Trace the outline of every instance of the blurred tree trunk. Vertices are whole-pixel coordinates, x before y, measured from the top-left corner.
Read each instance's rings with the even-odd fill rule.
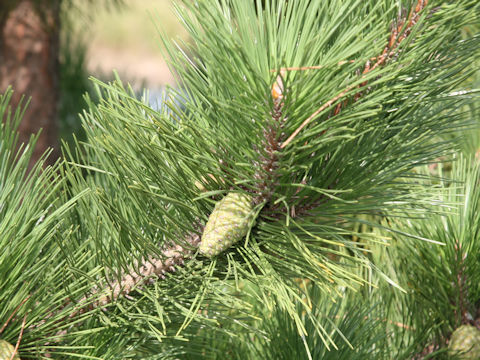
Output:
[[[59,88],[59,34],[60,22],[59,18],[60,0],[39,1],[31,0],[7,0],[6,3],[0,5],[0,92],[4,92],[8,86],[12,86],[14,92],[13,105],[15,106],[23,95],[32,99],[20,127],[20,141],[25,143],[32,133],[36,133],[42,129],[32,161],[40,157],[45,150],[50,147],[54,148],[54,154],[50,156],[50,163],[58,157],[58,132],[57,127]]]

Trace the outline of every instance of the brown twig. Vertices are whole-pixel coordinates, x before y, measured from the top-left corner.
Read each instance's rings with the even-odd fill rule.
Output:
[[[366,75],[385,63],[388,59],[395,55],[400,44],[411,32],[413,27],[417,22],[421,11],[425,8],[428,3],[428,0],[418,0],[416,7],[410,13],[408,19],[400,19],[397,26],[394,25],[388,42],[381,55],[371,59],[376,59],[376,62],[372,66],[370,60],[368,60],[362,73],[362,77],[363,79]],[[349,86],[334,97],[325,103],[305,120],[302,123],[287,139],[284,143],[281,144],[281,149],[285,148],[298,134],[298,133],[323,111],[340,99],[346,96],[355,86]],[[305,70],[313,68],[322,68],[320,67],[301,67],[299,68],[284,68],[284,70],[292,69],[293,70]],[[337,115],[340,111],[341,107],[341,103],[336,107],[334,115]],[[361,96],[361,92],[354,95],[354,100],[357,101]],[[360,88],[365,86],[369,83],[366,81],[359,85]],[[349,62],[345,61],[338,64]],[[354,60],[349,61],[354,62]]]
[[[413,26],[417,23],[419,16],[420,12],[427,6],[429,0],[418,0],[415,9],[412,9],[407,20],[404,19],[400,19],[397,26],[393,26],[392,33],[388,42],[383,51],[381,56],[377,58],[377,61],[372,67],[366,66],[363,74],[367,74],[369,72],[375,70],[379,66],[385,63],[386,60],[392,56],[395,55],[395,51],[403,40],[411,33]],[[405,21],[408,21],[406,26],[404,27]]]
[[[299,71],[312,70],[316,70],[321,69],[327,67],[327,65],[316,65],[314,66],[294,67],[285,67],[278,69],[272,69],[269,71],[274,73],[280,71],[284,71],[282,72],[289,71]],[[354,63],[357,61],[355,60],[345,60],[337,63],[336,65],[339,66],[350,63]]]
[[[176,244],[166,248],[162,252],[162,258],[158,259],[151,257],[144,259],[126,274],[118,281],[114,281],[106,286],[110,289],[110,294],[102,296],[89,306],[90,308],[103,307],[109,303],[116,300],[121,296],[126,296],[137,287],[149,282],[153,282],[155,278],[164,279],[166,274],[175,272],[178,266],[183,266],[185,260],[194,254],[191,250]],[[193,233],[186,237],[186,242],[194,248],[198,247],[201,238],[196,234]],[[93,289],[89,297],[82,298],[79,303],[83,303],[88,302],[88,298],[97,294],[101,291],[98,289]],[[84,311],[84,306],[81,310],[70,315],[71,318]],[[100,290],[105,292],[105,289]]]
[[[71,319],[95,308],[103,308],[109,303],[115,301],[121,296],[128,297],[129,293],[144,284],[155,281],[155,278],[160,279],[165,279],[165,274],[175,272],[179,266],[183,265],[185,260],[193,255],[193,250],[175,244],[165,248],[162,252],[162,259],[156,259],[152,257],[144,259],[118,281],[114,281],[103,286],[101,288],[97,287],[92,289],[89,295],[85,296],[76,302],[75,310],[69,315],[62,318],[59,322]],[[187,236],[185,240],[194,249],[198,247],[201,238],[196,234],[192,233]],[[46,322],[48,318],[54,317],[59,311],[53,311],[42,320],[42,323]],[[66,329],[55,333],[58,340],[67,333]],[[60,310],[60,311],[73,303],[73,300],[68,300]],[[110,290],[110,295],[104,294]],[[34,324],[35,328],[40,324]],[[98,295],[97,299],[91,300]]]
[[[306,126],[320,113],[324,110],[329,107],[338,100],[343,97],[351,90],[355,87],[351,86],[350,86],[333,98],[325,103],[305,120],[303,122],[287,139],[286,141],[281,144],[280,148],[282,149],[286,147],[298,134],[302,129]]]
[[[263,137],[261,147],[264,149],[259,149],[255,146],[256,150],[261,153],[259,160],[253,163],[256,169],[254,177],[256,179],[260,192],[254,199],[254,203],[257,204],[267,201],[271,198],[274,189],[276,185],[275,183],[277,175],[280,145],[281,140],[284,134],[282,132],[286,119],[283,114],[284,98],[285,91],[283,81],[283,70],[281,70],[274,83],[271,89],[271,94],[273,101],[273,108],[270,114],[271,118],[268,124],[263,130]]]
[[[270,72],[275,73],[279,71],[281,72],[292,71],[297,71],[316,70],[321,69],[329,66],[327,65],[317,65],[313,66],[293,67],[285,67],[278,69],[271,69]],[[355,63],[359,60],[343,60],[335,64],[338,66],[342,66],[342,65]],[[373,61],[377,59],[377,57],[373,57],[369,60]]]
[[[13,360],[15,356],[16,355],[22,338],[25,327],[27,315],[26,313],[25,315],[22,322],[21,329],[16,345],[12,354],[10,358],[10,360]]]
[[[13,317],[18,311],[23,304],[32,296],[30,295],[28,295],[15,309],[13,312],[4,324],[0,330],[0,334],[2,333],[10,321]]]

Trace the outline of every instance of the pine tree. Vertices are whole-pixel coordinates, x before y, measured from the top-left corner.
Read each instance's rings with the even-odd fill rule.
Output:
[[[21,107],[1,130],[3,216],[1,223],[0,286],[0,338],[17,347],[20,358],[161,359],[379,359],[463,358],[470,350],[448,345],[453,332],[462,325],[476,325],[479,292],[477,239],[479,170],[472,155],[461,154],[458,135],[474,125],[475,91],[467,88],[480,38],[461,36],[466,26],[478,22],[480,7],[475,0],[439,1],[293,1],[279,0],[251,2],[240,0],[181,1],[175,8],[192,38],[192,44],[164,43],[181,87],[167,90],[162,108],[158,112],[119,79],[108,84],[94,79],[99,102],[87,98],[88,109],[81,115],[87,139],[74,147],[64,146],[64,162],[25,177],[25,166],[31,150],[13,154],[15,129],[22,114]],[[0,102],[0,117],[8,116],[9,91]]]
[[[32,133],[37,133],[41,128],[32,159],[32,163],[41,157],[48,147],[54,147],[54,153],[48,157],[47,162],[54,162],[60,154],[58,137],[59,131],[59,103],[67,98],[60,90],[65,90],[65,61],[65,54],[72,50],[72,42],[68,42],[68,35],[63,35],[71,31],[68,25],[69,19],[85,12],[74,0],[1,0],[0,5],[0,93],[11,87],[16,88],[11,100],[13,105],[17,105],[23,96],[31,97],[30,105],[26,110],[24,117],[19,129],[21,141],[26,143]],[[90,3],[94,3],[97,8],[99,4],[112,5],[120,4],[120,0],[95,1],[83,1],[83,8],[88,2],[91,12],[93,7]],[[65,111],[62,107],[60,115],[64,115]]]

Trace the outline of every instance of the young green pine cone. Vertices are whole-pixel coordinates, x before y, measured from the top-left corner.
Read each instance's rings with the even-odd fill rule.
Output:
[[[13,354],[15,349],[13,345],[12,345],[6,341],[0,339],[0,360],[10,360],[12,355]],[[16,353],[12,360],[20,360],[19,356]]]
[[[450,339],[448,347],[448,351],[451,356],[456,355],[458,359],[465,360],[476,360],[480,359],[480,330],[473,326],[469,325],[462,325],[454,331]]]
[[[220,201],[216,205],[208,220],[203,233],[199,249],[200,253],[208,257],[213,257],[224,251],[240,240],[247,234],[253,215],[252,197],[248,195],[236,193],[229,193]]]

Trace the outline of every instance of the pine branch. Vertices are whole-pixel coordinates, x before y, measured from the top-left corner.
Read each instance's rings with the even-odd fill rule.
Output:
[[[278,75],[276,81],[272,87],[273,108],[271,114],[271,119],[263,130],[263,135],[262,142],[258,147],[254,143],[254,149],[261,154],[259,160],[252,163],[256,169],[254,177],[258,183],[257,187],[260,191],[254,201],[257,205],[261,203],[268,202],[271,198],[277,185],[278,176],[277,172],[279,168],[280,145],[285,134],[283,130],[284,125],[287,120],[283,113],[283,98],[284,88],[282,76]]]
[[[387,60],[390,59],[398,54],[397,50],[403,40],[405,40],[410,34],[413,28],[417,23],[421,12],[426,6],[428,4],[428,0],[418,0],[417,4],[414,10],[411,11],[408,19],[404,18],[400,18],[397,22],[398,25],[394,24],[392,26],[393,29],[390,38],[381,55],[371,59],[376,59],[376,61],[372,66],[369,59],[367,62],[362,73],[362,79],[364,79],[366,74],[374,70],[378,67],[386,63]],[[305,127],[326,109],[350,93],[353,89],[357,88],[356,84],[346,88],[333,98],[329,100],[313,113],[281,144],[280,148],[282,149],[292,142],[299,133]],[[334,115],[338,115],[343,103],[339,103],[335,109]],[[362,95],[358,91],[354,96],[354,101],[358,101]],[[365,87],[369,81],[365,81],[358,85],[359,88]],[[319,67],[306,67],[302,68],[292,68],[304,70],[305,69],[317,68]],[[347,61],[341,61],[338,65],[347,63]]]
[[[400,284],[407,284],[408,293],[404,296],[404,302],[399,307],[404,311],[409,322],[413,322],[417,332],[432,331],[424,343],[413,337],[409,340],[421,349],[412,355],[414,360],[426,358],[431,358],[432,354],[445,352],[452,332],[461,325],[468,324],[478,327],[479,292],[478,281],[478,244],[476,240],[478,231],[478,209],[480,192],[478,191],[479,165],[471,158],[458,155],[453,164],[449,180],[441,171],[438,197],[439,203],[448,204],[444,213],[432,213],[414,221],[396,219],[392,221],[400,231],[425,239],[437,241],[438,245],[425,242],[414,243],[401,236],[394,236],[393,248],[384,253],[377,261],[390,264]],[[440,171],[446,166],[439,164]]]
[[[62,187],[66,184],[60,174],[61,163],[57,163],[53,166],[44,166],[48,152],[43,155],[37,163],[30,167],[31,158],[37,136],[33,135],[27,144],[18,144],[18,130],[25,108],[22,104],[15,109],[11,109],[9,104],[12,93],[10,89],[0,96],[0,176],[0,263],[0,317],[3,317],[0,332],[2,340],[15,345],[12,351],[23,358],[27,355],[39,358],[51,350],[49,344],[56,331],[51,328],[70,326],[69,322],[58,322],[55,318],[48,319],[48,315],[55,311],[58,316],[68,320],[69,308],[62,309],[61,303],[69,291],[63,286],[67,284],[75,289],[82,287],[82,282],[65,270],[66,261],[58,246],[57,240],[68,241],[71,224],[66,225],[66,220],[77,199],[85,194],[81,191],[69,199],[62,198]],[[79,272],[84,269],[80,254],[82,249],[76,249],[70,253]]]
[[[176,267],[184,265],[185,261],[191,258],[193,254],[192,250],[176,244],[166,247],[162,251],[162,258],[155,258],[151,256],[147,259],[143,259],[129,272],[121,277],[121,281],[114,281],[109,283],[101,289],[94,289],[91,296],[100,293],[110,293],[99,298],[92,304],[89,307],[93,308],[98,307],[103,307],[109,303],[115,301],[121,296],[128,297],[128,294],[140,286],[150,284],[157,280],[164,280],[167,273],[175,273]],[[186,238],[186,242],[193,248],[197,248],[201,238],[196,234],[192,234]],[[78,302],[80,303],[88,300],[84,298]]]
[[[18,351],[23,335],[25,327],[27,316],[29,314],[25,314],[22,321],[21,327],[15,347],[13,352],[10,358],[10,360],[13,360]]]
[[[144,330],[151,338],[184,331],[194,318],[205,324],[216,322],[221,313],[216,297],[223,285],[248,281],[258,286],[258,297],[272,299],[273,307],[279,307],[296,332],[306,339],[306,319],[311,322],[311,330],[331,346],[330,334],[325,332],[321,317],[315,318],[306,303],[299,302],[298,287],[293,278],[306,278],[316,283],[328,302],[338,289],[359,287],[369,281],[365,273],[371,274],[372,265],[352,239],[351,225],[362,214],[399,216],[410,206],[414,216],[422,215],[433,201],[425,196],[428,185],[413,182],[409,170],[417,164],[428,162],[444,152],[448,144],[431,143],[431,136],[446,132],[462,120],[446,112],[461,101],[450,93],[458,84],[475,42],[457,43],[452,29],[442,28],[440,19],[429,19],[431,27],[416,25],[426,2],[418,2],[409,16],[403,15],[392,30],[386,46],[376,47],[379,57],[371,58],[372,42],[382,38],[394,15],[380,6],[363,2],[311,2],[275,1],[275,6],[257,15],[252,4],[241,1],[184,2],[189,9],[181,13],[197,47],[189,52],[199,59],[183,58],[188,51],[168,48],[184,87],[167,103],[168,109],[157,113],[118,81],[109,85],[98,82],[100,104],[91,104],[84,117],[88,140],[72,164],[72,190],[91,188],[92,198],[78,207],[78,217],[83,219],[78,242],[88,239],[92,264],[101,264],[104,274],[119,274],[116,280],[97,281],[98,288],[84,298],[100,307],[114,300],[119,304],[104,316],[125,320],[155,317],[151,330]],[[205,223],[220,199],[231,192],[252,195],[259,215],[244,242],[213,258],[192,256],[195,249],[178,234],[191,234],[197,222]],[[279,71],[276,80],[269,69],[298,68],[297,64],[338,64],[341,59],[371,59],[358,71],[358,61],[347,61],[334,69],[316,68],[306,76]],[[185,268],[195,262],[204,272],[176,271],[177,276],[189,276],[188,284],[165,275],[182,261],[187,259]],[[319,114],[339,102],[343,104],[319,123],[311,121],[299,130],[306,115]],[[465,15],[468,1],[462,1],[450,20],[454,22]],[[318,113],[318,104],[334,94],[341,94]],[[181,314],[185,316],[179,327],[165,318]],[[228,300],[243,295],[233,291],[221,299]],[[120,299],[123,295],[136,297],[135,304]],[[443,36],[456,45],[453,50],[443,43]],[[295,140],[285,140],[285,133],[296,134]],[[412,36],[411,48],[401,47]],[[371,235],[379,244],[385,237]],[[174,295],[165,288],[178,287]],[[104,287],[109,287],[109,295],[104,296]],[[440,57],[430,58],[438,49]],[[148,286],[148,279],[159,280]],[[432,39],[424,38],[433,31]],[[101,298],[97,304],[92,296]]]
[[[76,327],[81,326],[84,321],[88,320],[85,314],[90,313],[96,309],[103,308],[110,303],[115,302],[121,297],[129,298],[129,293],[145,285],[151,284],[158,280],[165,280],[166,273],[175,273],[177,266],[183,266],[186,260],[190,258],[193,254],[191,250],[178,245],[173,244],[162,251],[162,258],[157,258],[151,257],[144,259],[133,267],[130,272],[122,275],[120,281],[112,281],[105,285],[95,287],[88,291],[89,295],[83,297],[77,301],[68,300],[62,307],[46,315],[42,322],[44,325],[47,320],[55,318],[67,309],[72,307],[76,310],[70,311],[69,315],[54,321],[57,323],[70,322],[76,319]],[[201,238],[196,234],[191,234],[185,241],[193,248],[197,248]],[[61,342],[68,333],[68,330],[59,330],[53,337],[56,343]],[[23,332],[24,322],[22,328],[17,344],[17,348]],[[29,328],[36,328],[41,324],[33,324]],[[81,319],[79,315],[83,315]]]

